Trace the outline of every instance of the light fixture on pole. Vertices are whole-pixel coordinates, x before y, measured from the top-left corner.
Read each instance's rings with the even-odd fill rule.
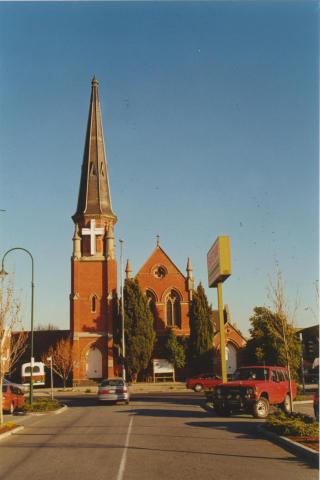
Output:
[[[120,245],[120,278],[121,300],[121,319],[122,341],[122,374],[123,380],[126,380],[125,357],[125,341],[124,320],[124,295],[123,274],[123,245],[124,241],[121,239],[119,239]]]
[[[14,247],[5,252],[2,258],[2,267],[0,272],[0,276],[4,277],[7,273],[4,267],[4,260],[8,253],[15,250],[19,250],[23,251],[28,254],[31,260],[32,273],[31,278],[31,324],[30,355],[30,385],[29,400],[31,405],[33,402],[33,375],[34,353],[34,326],[34,287],[35,289],[34,280],[34,260],[32,255],[27,249],[20,247]]]

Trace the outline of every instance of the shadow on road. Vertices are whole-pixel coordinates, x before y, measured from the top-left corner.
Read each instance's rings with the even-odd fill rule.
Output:
[[[166,393],[161,395],[152,393],[138,393],[136,394],[131,394],[130,401],[132,405],[136,402],[142,403],[163,404],[182,406],[198,406],[203,399],[202,396],[190,393],[186,394],[182,394]],[[104,406],[108,404],[107,402],[99,402],[96,395],[91,394],[87,395],[80,394],[76,395],[65,394],[67,395],[60,395],[57,397],[61,403],[67,404],[70,407],[81,407]]]
[[[203,429],[229,432],[236,435],[236,439],[262,440],[265,438],[258,432],[257,427],[263,423],[263,421],[255,419],[248,415],[241,415],[223,418],[210,411],[207,411],[199,407],[204,406],[205,402],[200,395],[188,394],[133,394],[131,398],[130,406],[125,405],[120,403],[116,406],[110,406],[114,415],[126,415],[149,419],[151,420],[150,427],[154,426],[152,422],[152,418],[168,418],[185,419],[183,426],[188,427],[192,427],[194,432],[198,430],[200,434],[194,436],[203,439]],[[66,395],[58,398],[70,407],[92,407],[109,408],[106,404],[98,401],[96,395],[88,396],[81,395],[77,396],[70,396]],[[245,455],[239,455],[231,452],[225,453],[198,451],[197,450],[185,452],[178,450],[174,452],[178,453],[183,453],[231,457],[258,458],[274,460],[276,458],[264,456],[258,457],[249,453]],[[315,468],[309,461],[289,456],[281,460],[299,463],[307,468]],[[148,447],[129,447],[130,450],[158,450]],[[77,443],[77,448],[91,448],[94,443],[89,445],[86,442],[83,446]],[[106,446],[109,448],[119,448],[115,445],[109,442]],[[101,424],[101,428],[108,428],[108,425],[102,426]],[[167,451],[164,449],[159,449],[163,452]],[[101,448],[97,444],[95,448]],[[169,448],[168,451],[173,452]]]

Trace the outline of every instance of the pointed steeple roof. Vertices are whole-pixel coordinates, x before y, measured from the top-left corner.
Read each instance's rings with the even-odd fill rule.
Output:
[[[86,136],[82,168],[78,201],[77,210],[72,218],[75,222],[84,217],[95,218],[102,217],[112,219],[116,224],[117,218],[112,209],[108,173],[103,133],[102,121],[98,89],[98,82],[94,75],[92,82],[90,105]]]
[[[129,279],[131,278],[132,272],[132,268],[130,259],[128,259],[127,262],[125,271],[126,273],[126,278]]]

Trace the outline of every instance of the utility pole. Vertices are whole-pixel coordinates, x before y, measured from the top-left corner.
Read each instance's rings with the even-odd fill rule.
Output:
[[[119,240],[120,244],[120,279],[121,301],[121,318],[122,340],[122,357],[123,361],[122,368],[122,375],[124,382],[126,379],[125,358],[125,341],[124,320],[124,294],[123,273],[123,245],[124,241],[121,239]]]
[[[52,360],[52,356],[51,356],[47,358],[47,361],[50,361],[50,374],[51,382],[50,380],[51,390],[51,398],[53,401],[53,373]]]

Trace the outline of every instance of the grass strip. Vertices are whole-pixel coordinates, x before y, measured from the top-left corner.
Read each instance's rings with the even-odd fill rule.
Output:
[[[319,423],[314,420],[311,416],[300,413],[295,413],[287,414],[280,410],[276,410],[275,412],[269,415],[266,421],[265,426],[268,430],[278,434],[282,436],[288,436],[290,435],[295,436],[308,437],[319,438]]]
[[[33,402],[31,405],[28,400],[27,402],[24,406],[24,411],[28,412],[37,413],[53,411],[58,409],[62,406],[60,402],[56,399],[52,399],[47,397],[35,397]]]

